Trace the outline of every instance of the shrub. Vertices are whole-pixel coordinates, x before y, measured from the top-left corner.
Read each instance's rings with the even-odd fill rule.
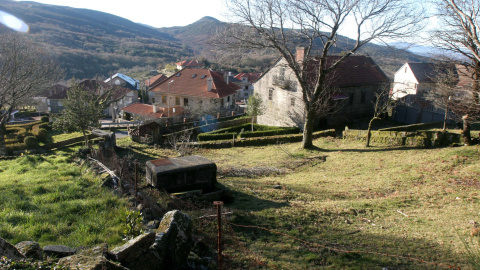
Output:
[[[36,137],[34,136],[26,136],[24,140],[24,143],[27,149],[33,149],[37,147],[38,146],[38,142]]]
[[[43,123],[39,125],[38,126],[39,129],[51,130],[51,124],[49,123]]]
[[[40,119],[40,121],[45,122],[49,122],[49,117],[47,116],[42,116]]]
[[[47,130],[42,128],[38,130],[36,137],[38,140],[38,141],[42,142],[46,142],[47,136]]]

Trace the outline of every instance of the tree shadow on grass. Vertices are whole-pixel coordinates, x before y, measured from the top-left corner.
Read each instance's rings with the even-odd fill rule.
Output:
[[[317,146],[313,146],[307,149],[309,150],[326,153],[331,152],[356,152],[360,153],[377,152],[387,152],[392,151],[407,150],[422,149],[426,149],[428,148],[414,147],[388,147],[382,148],[370,147],[363,149],[329,149],[321,148]]]
[[[298,224],[299,218],[294,215],[263,216],[250,212],[237,210],[226,224],[225,230],[229,232],[226,241],[234,243],[241,239],[247,250],[257,253],[262,254],[264,264],[274,266],[279,269],[321,269],[325,267],[329,269],[451,269],[459,269],[466,266],[458,263],[465,263],[460,254],[434,241],[396,236],[392,233],[388,235],[388,230],[394,230],[394,228],[383,228],[377,224],[379,234],[366,231],[365,227],[374,225],[352,217],[347,217],[354,222],[350,225],[338,225],[337,221],[328,222],[320,215],[317,221],[318,225],[313,225],[314,220]],[[235,260],[246,261],[248,256],[244,250],[235,250],[243,256]],[[232,261],[232,265],[238,262]]]

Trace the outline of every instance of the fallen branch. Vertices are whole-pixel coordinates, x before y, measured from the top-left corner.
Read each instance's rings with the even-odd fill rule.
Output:
[[[213,217],[217,217],[217,215],[205,215],[200,217],[197,219],[209,218]],[[221,215],[229,215],[233,213],[234,212],[224,212],[226,213],[221,213]]]
[[[405,216],[406,217],[407,217],[409,216],[399,210],[397,210],[395,211]]]

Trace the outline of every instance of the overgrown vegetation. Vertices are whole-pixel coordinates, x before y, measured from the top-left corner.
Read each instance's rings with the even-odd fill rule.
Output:
[[[113,245],[121,243],[126,202],[116,196],[109,190],[105,190],[99,187],[101,183],[99,178],[89,171],[88,167],[73,164],[70,154],[58,152],[56,156],[50,156],[28,155],[19,157],[13,160],[0,160],[0,190],[2,197],[0,204],[0,236],[14,244],[21,241],[30,240],[38,241],[41,245],[56,244],[62,244],[74,247],[89,246],[105,242]]]

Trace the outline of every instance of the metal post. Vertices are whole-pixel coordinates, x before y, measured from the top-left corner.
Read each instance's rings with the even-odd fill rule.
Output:
[[[221,232],[221,206],[223,205],[223,201],[214,201],[213,203],[216,207],[217,205],[217,220],[218,240],[218,269],[221,270],[223,269],[223,258],[222,251]]]
[[[135,195],[136,201],[138,200],[137,193],[137,178],[138,174],[137,165],[138,165],[135,161]]]

